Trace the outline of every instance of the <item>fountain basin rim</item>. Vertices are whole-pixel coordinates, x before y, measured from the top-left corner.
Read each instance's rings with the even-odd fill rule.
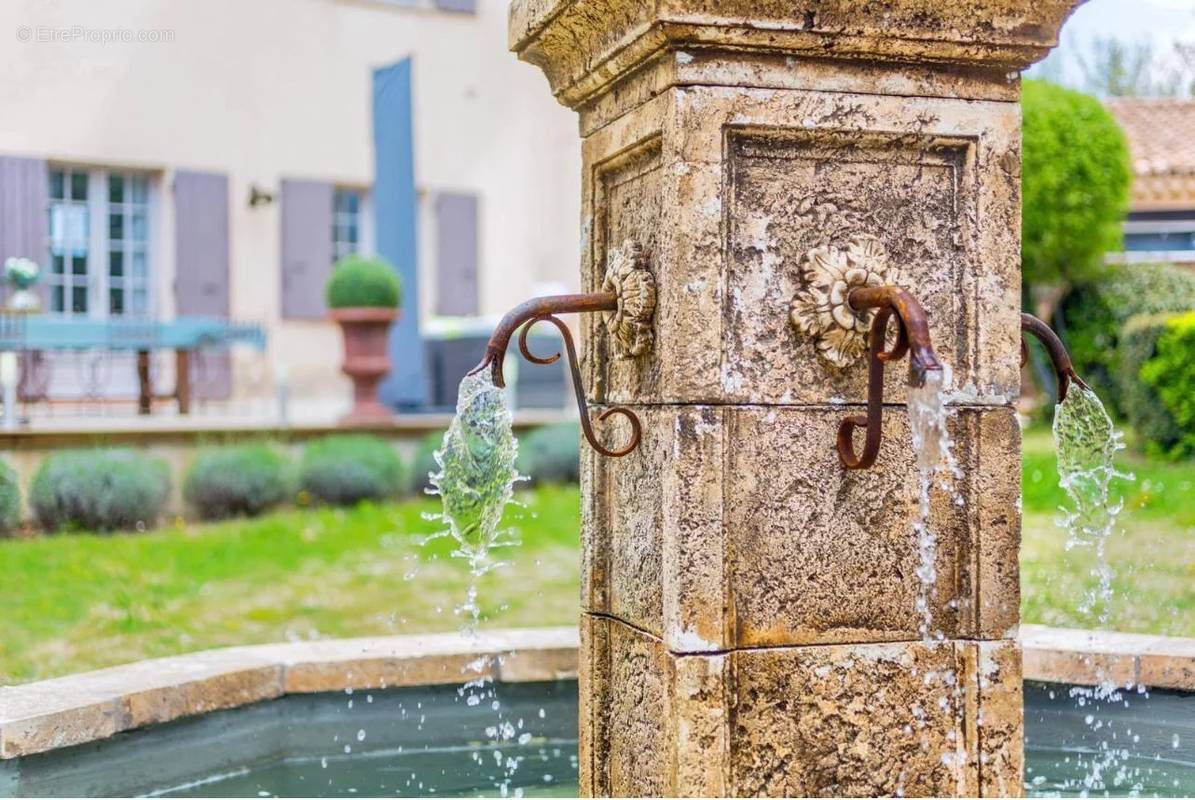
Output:
[[[0,689],[0,761],[105,739],[125,730],[296,694],[462,683],[464,670],[480,656],[505,656],[504,662],[485,671],[497,682],[517,683],[577,678],[579,635],[575,627],[485,631],[473,639],[456,633],[324,640],[224,648],[139,662]],[[1195,691],[1195,638],[1187,638],[1021,625],[1018,636],[1024,649],[1024,680],[1090,686],[1109,678],[1121,687],[1142,684],[1151,688]]]
[[[13,686],[0,687],[0,761],[104,739],[127,730],[296,694],[454,684],[484,676],[507,684],[576,678],[579,637],[575,627],[483,631],[473,638],[455,633],[307,641],[223,648],[149,660]]]

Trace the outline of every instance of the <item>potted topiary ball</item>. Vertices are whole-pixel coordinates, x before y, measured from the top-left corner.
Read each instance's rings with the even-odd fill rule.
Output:
[[[382,258],[349,255],[337,262],[329,278],[326,295],[331,318],[339,324],[343,332],[345,355],[342,370],[353,382],[354,400],[352,409],[343,422],[351,424],[361,424],[387,420],[392,412],[379,401],[377,391],[380,381],[390,370],[388,351],[388,334],[390,326],[398,317],[401,298],[401,283],[395,269]]]

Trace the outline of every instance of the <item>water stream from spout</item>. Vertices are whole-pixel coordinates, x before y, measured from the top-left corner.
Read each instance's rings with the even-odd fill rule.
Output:
[[[492,550],[515,543],[512,532],[500,526],[506,509],[513,500],[513,486],[519,478],[515,464],[519,445],[513,433],[513,419],[505,391],[495,386],[487,369],[462,379],[458,393],[456,413],[434,458],[440,470],[430,475],[431,493],[441,497],[442,511],[428,517],[447,526],[432,538],[448,536],[454,541],[453,557],[465,560],[471,577],[466,597],[457,611],[464,617],[465,632],[474,633],[480,620],[477,587],[479,578],[502,564],[492,559]]]
[[[916,602],[921,638],[928,648],[936,646],[946,638],[940,627],[936,629],[932,602],[938,576],[937,560],[938,536],[931,521],[931,500],[935,495],[944,493],[954,504],[962,505],[963,499],[955,486],[962,475],[953,452],[953,441],[948,430],[948,416],[944,391],[946,369],[928,370],[923,385],[909,387],[907,391],[908,419],[918,475],[918,502],[912,528],[916,538],[918,561],[915,573],[918,580],[918,593]],[[952,669],[929,670],[923,677],[925,687],[932,692],[941,691],[927,706],[915,704],[910,711],[923,750],[932,747],[926,725],[929,714],[936,708],[959,717],[963,712],[962,683]],[[947,735],[946,749],[941,754],[942,763],[966,762],[965,744],[952,732]],[[902,795],[905,776],[901,771],[897,795]],[[957,608],[957,600],[952,598],[950,608]]]
[[[470,578],[465,597],[455,611],[462,617],[461,632],[476,641],[482,612],[478,592],[480,578],[503,564],[492,556],[495,549],[517,544],[513,530],[502,527],[505,510],[512,504],[514,484],[520,479],[516,466],[518,443],[513,433],[513,419],[506,392],[494,384],[488,369],[464,378],[459,387],[456,413],[434,457],[439,469],[429,476],[430,493],[441,497],[441,511],[427,517],[446,526],[428,541],[448,536],[455,545],[451,555],[466,562]],[[466,666],[467,678],[457,692],[470,707],[487,703],[496,715],[495,724],[486,727],[485,734],[492,742],[525,744],[532,735],[522,730],[525,723],[506,719],[492,679],[502,659],[483,654]],[[521,760],[496,749],[490,754],[502,776],[496,785],[504,797]]]
[[[908,418],[919,478],[919,496],[917,513],[912,526],[917,539],[919,561],[916,571],[919,583],[917,609],[921,617],[920,632],[925,642],[944,639],[942,631],[934,631],[931,596],[937,580],[937,534],[930,523],[931,497],[935,491],[945,492],[954,504],[961,505],[965,502],[955,486],[962,473],[953,454],[953,442],[947,428],[948,417],[944,392],[944,370],[928,370],[923,385],[909,388],[907,395]]]
[[[1090,548],[1096,558],[1091,574],[1095,581],[1079,601],[1078,610],[1088,622],[1085,627],[1099,629],[1108,625],[1113,597],[1113,571],[1106,552],[1107,543],[1116,530],[1123,503],[1116,490],[1118,482],[1134,480],[1133,475],[1117,470],[1114,461],[1116,454],[1124,448],[1123,440],[1098,397],[1086,387],[1072,385],[1064,401],[1056,406],[1053,427],[1060,486],[1069,500],[1069,505],[1062,507],[1059,523],[1067,532],[1066,550]],[[1072,687],[1070,694],[1079,706],[1093,709],[1084,718],[1088,728],[1101,740],[1099,749],[1090,755],[1076,754],[1076,761],[1085,768],[1085,775],[1076,785],[1064,787],[1084,795],[1094,791],[1139,792],[1141,783],[1120,766],[1130,755],[1125,741],[1119,741],[1096,713],[1100,707],[1110,704],[1130,704],[1129,689],[1145,694],[1145,687],[1120,686],[1097,665],[1098,684],[1093,687]]]
[[[1095,586],[1086,593],[1078,609],[1100,627],[1107,625],[1112,592],[1112,570],[1106,554],[1106,544],[1116,528],[1117,519],[1122,509],[1122,501],[1114,492],[1115,484],[1122,480],[1133,480],[1133,475],[1118,471],[1114,463],[1115,454],[1124,449],[1123,439],[1095,393],[1084,387],[1075,385],[1070,389],[1065,400],[1056,406],[1053,428],[1060,486],[1070,501],[1070,507],[1063,507],[1060,523],[1067,532],[1066,549],[1092,548],[1096,557]]]

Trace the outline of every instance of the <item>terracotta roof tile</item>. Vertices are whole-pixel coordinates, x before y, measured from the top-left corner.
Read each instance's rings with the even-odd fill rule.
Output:
[[[1170,176],[1195,174],[1195,100],[1183,100],[1167,98],[1116,98],[1107,101],[1106,105],[1124,130],[1129,141],[1134,173],[1139,176]]]

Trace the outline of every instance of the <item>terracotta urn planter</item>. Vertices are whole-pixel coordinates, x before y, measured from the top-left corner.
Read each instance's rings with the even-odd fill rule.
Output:
[[[390,370],[388,351],[388,335],[391,325],[399,317],[399,310],[392,308],[364,307],[333,308],[329,315],[342,328],[344,345],[344,358],[342,370],[353,382],[353,408],[342,421],[348,424],[366,424],[390,419],[393,411],[378,400],[378,387],[382,379]]]

